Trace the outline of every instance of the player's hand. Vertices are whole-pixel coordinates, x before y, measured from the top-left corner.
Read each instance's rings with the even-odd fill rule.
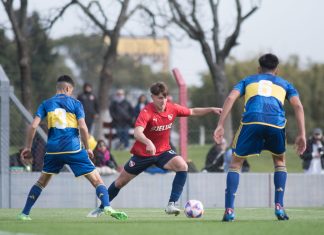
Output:
[[[92,160],[94,157],[93,151],[90,149],[85,150],[87,151],[88,155]]]
[[[31,154],[31,149],[26,147],[21,151],[20,155],[20,159],[22,159],[22,160]]]
[[[296,150],[299,155],[303,154],[306,149],[306,139],[304,135],[298,135],[295,140],[295,146]]]
[[[217,128],[215,129],[213,137],[215,142],[218,144],[222,144],[221,143],[224,137],[224,127],[222,126],[217,126]]]
[[[221,108],[213,108],[213,112],[216,114],[220,115],[222,113],[223,109]]]
[[[146,146],[146,152],[151,155],[155,155],[156,151],[155,145],[150,141]]]

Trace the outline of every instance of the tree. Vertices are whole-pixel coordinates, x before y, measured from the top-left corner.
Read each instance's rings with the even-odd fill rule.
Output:
[[[60,12],[57,17],[55,17],[51,24],[52,25],[66,10],[69,6],[74,5],[78,5],[85,14],[95,26],[99,29],[101,33],[103,38],[107,39],[109,42],[108,46],[104,54],[102,62],[102,66],[100,70],[99,85],[99,93],[98,91],[100,118],[99,116],[98,124],[101,128],[96,128],[101,131],[102,129],[101,127],[103,115],[108,109],[108,102],[109,92],[113,83],[114,79],[113,75],[114,67],[116,62],[117,54],[117,48],[120,36],[121,30],[125,24],[134,14],[137,10],[141,8],[140,5],[136,5],[129,11],[130,0],[116,1],[119,5],[119,9],[114,11],[114,14],[108,13],[108,9],[103,7],[99,1],[90,1],[88,5],[84,5],[81,1],[77,0],[73,0],[64,6],[63,6]],[[98,133],[98,136],[101,136],[101,133]]]
[[[80,72],[79,78],[86,82],[91,83],[95,88],[99,87],[98,80],[100,76],[100,71],[102,62],[102,58],[107,47],[103,40],[102,36],[97,34],[90,35],[78,34],[76,35],[68,36],[54,41],[56,47],[60,52],[63,48],[65,54],[74,62]],[[131,56],[118,56],[114,68],[114,77],[115,77],[112,88],[122,88],[129,90],[134,88],[140,90],[147,90],[153,81],[165,80],[168,83],[169,87],[174,87],[175,83],[174,79],[165,79],[169,77],[169,75],[165,73],[153,71],[150,65],[143,64]]]
[[[208,66],[212,81],[214,90],[217,95],[215,104],[218,106],[222,106],[228,93],[228,79],[225,73],[225,62],[233,48],[238,45],[237,40],[240,34],[242,23],[258,10],[258,6],[254,5],[251,8],[246,14],[243,14],[240,0],[235,0],[236,10],[237,15],[233,32],[227,36],[222,47],[220,31],[219,13],[218,11],[220,3],[220,0],[208,0],[209,5],[203,4],[199,5],[196,0],[181,1],[173,0],[169,0],[168,3],[171,13],[171,17],[167,17],[167,22],[171,22],[182,29],[191,39],[198,42],[201,46],[202,52]],[[226,134],[226,138],[232,139],[232,122],[230,117],[226,124],[226,130],[230,130]],[[205,9],[207,9],[211,12],[211,22],[207,23],[207,18],[203,16],[206,15]],[[207,29],[203,27],[207,25],[212,25]]]
[[[5,10],[7,14],[12,27],[12,29],[17,47],[17,58],[19,66],[20,74],[20,82],[21,80],[20,86],[22,103],[23,103],[27,110],[32,111],[32,105],[30,97],[32,97],[31,82],[31,64],[30,51],[28,41],[27,33],[28,31],[26,23],[27,21],[27,10],[28,0],[20,0],[20,6],[18,10],[14,10],[13,5],[14,0],[1,0],[4,6]]]

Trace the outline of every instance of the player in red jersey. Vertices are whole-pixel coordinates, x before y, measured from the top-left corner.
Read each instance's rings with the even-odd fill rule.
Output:
[[[152,85],[150,89],[153,102],[146,105],[140,113],[135,124],[134,136],[136,141],[131,150],[132,156],[129,161],[125,164],[124,169],[119,176],[110,186],[108,190],[110,201],[116,197],[121,188],[150,166],[155,165],[160,168],[176,172],[171,191],[169,202],[165,210],[166,214],[173,214],[178,215],[181,211],[175,205],[181,195],[187,176],[188,166],[184,159],[171,149],[169,142],[171,128],[176,117],[201,116],[210,113],[220,114],[223,109],[214,107],[198,108],[189,108],[169,102],[167,102],[168,90],[167,86],[162,82],[157,82]],[[102,213],[102,209],[99,207],[89,213],[88,217],[96,217]]]

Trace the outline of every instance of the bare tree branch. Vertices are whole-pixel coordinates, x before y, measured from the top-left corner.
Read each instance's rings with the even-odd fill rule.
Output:
[[[48,30],[49,30],[53,27],[57,20],[61,18],[67,9],[72,5],[76,3],[75,0],[72,0],[72,1],[65,5],[61,8],[59,10],[57,15],[51,20],[49,22],[48,26],[47,26],[43,29]]]
[[[104,12],[104,11],[101,5],[98,1],[91,1],[88,5],[88,9],[90,9],[92,5],[96,5],[94,6],[98,7],[99,10],[101,14],[104,19],[104,25],[108,26],[107,25],[108,23],[108,19],[105,13]]]
[[[216,56],[218,54],[220,50],[219,39],[219,27],[218,14],[218,10],[219,2],[215,3],[214,2],[213,0],[209,0],[210,7],[212,12],[213,20],[212,37],[212,38],[214,45],[214,52]]]
[[[75,0],[74,1],[75,3],[80,6],[80,7],[83,11],[93,22],[97,27],[101,29],[104,34],[110,36],[112,35],[112,33],[111,31],[107,29],[106,25],[102,24],[94,14],[93,15],[89,8],[90,6],[91,8],[91,2],[87,7],[80,2],[81,1]]]
[[[237,19],[235,28],[232,34],[226,38],[224,46],[220,56],[221,56],[224,58],[225,58],[229,55],[230,51],[233,47],[237,45],[237,39],[239,35],[240,31],[241,25],[245,19],[246,19],[254,13],[258,8],[257,6],[253,7],[243,18],[242,15],[242,9],[241,5],[240,0],[236,0]]]

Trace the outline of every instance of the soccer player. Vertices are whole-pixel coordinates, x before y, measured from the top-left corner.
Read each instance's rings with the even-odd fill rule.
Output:
[[[249,76],[239,82],[230,93],[226,99],[223,106],[223,111],[220,117],[217,127],[214,132],[214,138],[217,143],[220,143],[224,134],[224,123],[234,103],[240,96],[244,96],[245,102],[244,112],[242,116],[241,124],[233,140],[233,155],[229,171],[227,175],[225,198],[225,213],[222,221],[233,221],[235,217],[234,212],[234,200],[239,182],[239,173],[243,162],[246,157],[258,156],[262,150],[267,150],[271,152],[274,164],[275,206],[275,214],[278,220],[289,220],[284,208],[283,200],[287,175],[285,157],[285,127],[286,121],[283,106],[286,98],[294,109],[298,130],[298,134],[295,140],[296,147],[299,154],[304,152],[306,144],[305,135],[304,112],[297,90],[287,81],[277,75],[279,61],[276,55],[270,54],[265,54],[259,58],[259,73],[254,75]]]
[[[65,164],[69,165],[76,177],[84,175],[96,189],[96,193],[104,207],[103,212],[119,220],[127,220],[127,215],[123,212],[117,212],[109,205],[109,197],[104,183],[92,162],[90,161],[89,156],[93,158],[93,151],[89,148],[88,137],[88,130],[86,125],[84,112],[82,104],[77,100],[71,97],[74,86],[73,80],[68,75],[64,75],[57,78],[56,91],[56,95],[42,102],[37,111],[34,119],[29,128],[27,133],[26,146],[21,153],[22,159],[30,153],[33,139],[37,128],[43,118],[47,117],[48,133],[48,139],[46,147],[46,152],[44,158],[44,165],[41,175],[36,183],[32,187],[28,195],[25,206],[22,211],[18,216],[18,220],[31,220],[30,214],[30,210],[43,190],[49,182],[53,174],[58,174]],[[85,149],[81,147],[80,134],[84,145]]]
[[[168,87],[162,82],[156,82],[150,88],[151,96],[153,101],[145,106],[141,111],[136,121],[135,126],[134,135],[136,140],[131,150],[133,155],[125,165],[123,170],[119,176],[110,186],[108,190],[110,200],[114,200],[121,188],[150,166],[155,165],[160,168],[177,172],[173,181],[169,202],[165,210],[167,214],[179,215],[180,211],[175,205],[181,195],[187,176],[188,166],[184,159],[171,149],[169,142],[170,130],[176,117],[199,116],[211,113],[220,114],[223,109],[214,107],[198,108],[188,108],[167,101],[168,93]],[[88,214],[89,217],[95,217],[102,213],[102,204],[101,207],[95,209]]]

